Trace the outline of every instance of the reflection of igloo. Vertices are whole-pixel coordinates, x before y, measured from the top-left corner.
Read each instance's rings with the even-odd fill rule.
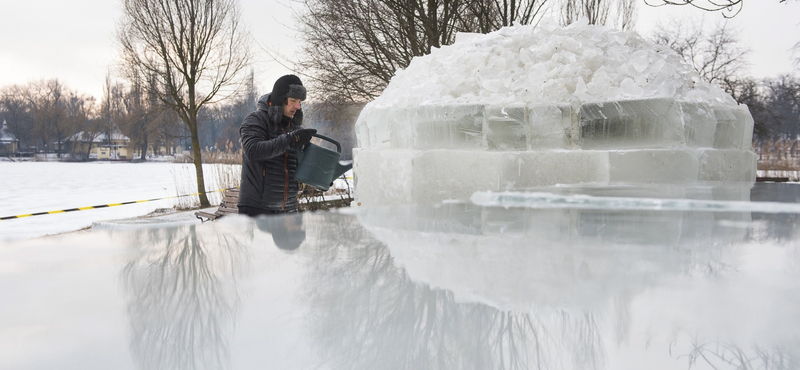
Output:
[[[478,190],[507,190],[558,184],[646,181],[692,182],[697,181],[755,181],[755,155],[751,148],[753,120],[746,105],[738,105],[718,87],[703,82],[672,53],[661,49],[632,34],[586,25],[537,31],[513,27],[442,48],[425,57],[419,58],[392,80],[383,95],[365,107],[356,124],[359,148],[354,150],[357,198],[362,204],[421,203],[466,197]],[[499,58],[507,60],[498,67],[492,60]],[[601,51],[590,57],[584,49]],[[559,40],[556,47],[548,46],[552,39]],[[494,79],[483,76],[493,70]],[[563,57],[565,53],[579,58]]]
[[[718,269],[725,269],[729,246],[743,242],[746,238],[749,216],[736,212],[724,213],[654,210],[624,210],[550,209],[485,207],[460,203],[447,203],[435,206],[378,207],[363,211],[359,217],[363,225],[378,239],[387,245],[395,263],[403,267],[414,280],[452,291],[458,301],[481,302],[500,309],[521,312],[542,306],[588,309],[602,307],[610,297],[635,295],[659,285],[664,281],[687,275],[716,273]],[[739,200],[746,196],[740,187],[706,189],[691,187],[658,186],[625,189],[626,193],[647,196],[657,193],[690,199]],[[598,188],[598,194],[616,191],[608,188]]]

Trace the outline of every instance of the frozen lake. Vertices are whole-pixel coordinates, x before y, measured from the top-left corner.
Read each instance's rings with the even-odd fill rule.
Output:
[[[307,213],[295,218],[251,219],[233,216],[201,225],[113,228],[5,243],[0,255],[0,364],[15,369],[198,369],[213,368],[236,369],[527,369],[794,369],[800,367],[800,223],[794,207],[800,198],[800,187],[792,184],[703,184],[694,186],[667,185],[554,187],[503,197],[486,196],[438,205],[348,209],[338,213]],[[282,249],[301,241],[298,249]]]
[[[0,194],[0,217],[11,216],[133,201],[170,197],[197,192],[193,164],[178,164],[157,162],[136,164],[116,162],[72,163],[46,162],[0,162],[0,188],[4,189]],[[0,221],[0,240],[17,240],[72,231],[91,226],[92,222],[142,216],[161,208],[173,208],[178,202],[177,198],[158,201],[82,211],[47,215]],[[219,165],[204,165],[207,190],[218,190],[215,180]]]

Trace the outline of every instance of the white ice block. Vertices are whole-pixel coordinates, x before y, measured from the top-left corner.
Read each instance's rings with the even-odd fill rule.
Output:
[[[733,114],[736,116],[738,125],[742,127],[743,134],[739,143],[735,142],[736,148],[746,150],[752,150],[752,141],[754,126],[754,120],[747,106],[743,104],[741,104],[732,110]]]
[[[390,133],[390,128],[393,116],[390,108],[375,108],[371,109],[363,109],[357,120],[356,125],[357,138],[359,147],[364,148],[387,148],[391,146]]]
[[[512,153],[481,151],[451,150],[429,150],[420,152],[414,159],[412,181],[412,198],[414,203],[424,203],[437,202],[449,199],[468,199],[472,192],[479,190],[507,190],[515,185],[503,177],[509,164],[515,161],[516,155]]]
[[[412,149],[486,149],[484,134],[484,105],[428,105],[396,110],[392,127],[392,139],[397,138],[399,142],[391,144],[393,148]]]
[[[365,206],[371,206],[389,204],[403,204],[412,202],[411,192],[412,188],[412,160],[417,153],[409,150],[385,150],[353,148],[354,170],[355,201],[360,202]]]
[[[528,150],[526,106],[516,106],[514,107],[487,107],[485,110],[485,132],[487,145],[489,150]]]
[[[355,127],[357,142],[357,146],[360,148],[370,148],[371,144],[369,141],[369,130],[365,122],[361,124],[357,123]]]
[[[552,150],[550,151],[531,151],[518,153],[515,162],[510,163],[506,175],[506,180],[514,183],[514,188],[519,190],[533,187],[563,184],[586,183],[604,183],[609,181],[609,168],[608,151],[582,151]]]
[[[734,109],[727,107],[714,107],[713,109],[717,123],[715,133],[715,138],[713,147],[717,149],[742,149],[742,141],[745,136],[745,131],[746,120],[740,121]]]
[[[756,178],[756,166],[757,156],[753,151],[733,149],[707,149],[705,150],[699,150],[698,155],[700,166],[698,180],[705,181],[741,181],[754,182]]]
[[[579,136],[572,139],[581,149],[620,149],[643,148],[667,148],[685,145],[680,109],[676,101],[672,99],[660,98],[652,99],[605,102],[600,103],[584,104],[580,107]]]
[[[542,105],[544,106],[531,106],[528,110],[528,117],[527,130],[528,142],[531,150],[536,150],[552,148],[557,148],[570,149],[572,140],[572,109],[568,106]]]
[[[755,180],[755,156],[750,147],[753,121],[746,106],[710,106],[705,103],[679,102],[669,98],[657,98],[576,105],[432,105],[365,109],[359,117],[357,128],[361,149],[354,151],[357,184],[356,199],[367,205],[438,202],[449,199],[467,199],[476,191],[520,190],[557,184],[637,182],[750,181]]]
[[[493,191],[518,190],[540,186],[587,182],[608,182],[608,153],[603,151],[562,151],[486,152],[441,150],[422,152],[415,160],[414,166],[413,195],[414,201],[418,203],[435,202],[447,199],[468,199],[474,191],[489,190]]]
[[[697,180],[699,163],[695,152],[687,149],[671,150],[660,150],[647,149],[643,150],[609,151],[609,179],[613,182],[646,181],[660,181],[683,182]]]
[[[682,119],[684,127],[684,134],[687,146],[693,148],[711,148],[714,144],[714,136],[716,128],[716,119],[713,111],[709,105],[704,103],[680,102],[679,107],[682,114]]]

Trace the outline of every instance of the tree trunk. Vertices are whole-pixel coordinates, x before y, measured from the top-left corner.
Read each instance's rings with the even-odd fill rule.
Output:
[[[146,135],[146,131],[143,135],[143,140],[142,140],[140,160],[142,162],[147,161],[146,157],[148,146],[147,133]]]
[[[199,195],[200,205],[201,208],[205,208],[210,207],[210,203],[205,192],[204,176],[202,167],[201,150],[199,140],[196,118],[196,114],[189,116],[190,121],[189,125],[191,134],[192,146],[194,160],[193,160],[196,170],[197,186]]]

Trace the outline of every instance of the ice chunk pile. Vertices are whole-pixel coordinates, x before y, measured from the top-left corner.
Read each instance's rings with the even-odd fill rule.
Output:
[[[507,27],[489,34],[458,37],[454,44],[433,50],[428,56],[415,58],[405,70],[399,70],[381,96],[370,104],[375,107],[417,106],[431,104],[488,104],[504,106],[516,104],[555,104],[575,101],[610,101],[659,97],[671,97],[680,100],[717,104],[736,105],[735,101],[716,85],[705,82],[669,48],[653,44],[637,34],[591,25],[585,19],[564,28],[546,22],[536,28],[529,26]]]
[[[398,71],[381,96],[365,106],[356,124],[359,148],[354,150],[357,199],[368,204],[427,202],[453,198],[466,199],[477,190],[515,190],[562,183],[636,181],[753,181],[755,177],[755,155],[751,148],[753,120],[746,106],[739,105],[718,86],[705,82],[670,49],[649,42],[637,34],[591,25],[584,20],[563,28],[550,24],[508,27],[486,35],[459,35],[455,43],[413,60],[407,69]]]

